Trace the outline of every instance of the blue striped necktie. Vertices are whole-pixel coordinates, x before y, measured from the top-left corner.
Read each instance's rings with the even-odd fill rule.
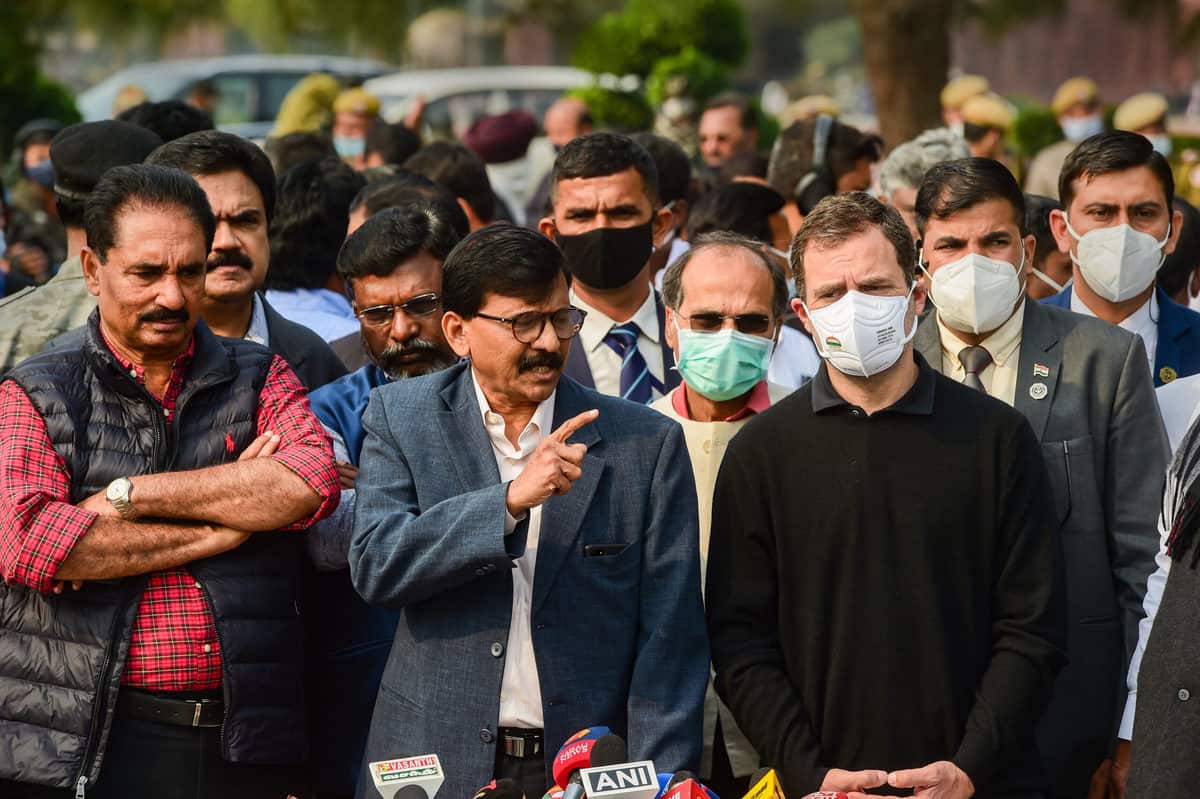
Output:
[[[620,397],[643,404],[651,402],[653,377],[649,372],[647,365],[637,346],[640,330],[633,321],[620,325],[614,325],[606,335],[603,341],[622,358],[620,374]]]

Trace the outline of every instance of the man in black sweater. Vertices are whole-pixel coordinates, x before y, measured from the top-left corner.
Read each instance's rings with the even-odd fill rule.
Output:
[[[793,305],[826,360],[815,380],[751,421],[729,446],[716,486],[708,576],[708,618],[717,689],[765,762],[779,768],[787,794],[798,796],[818,789],[956,799],[970,797],[1038,798],[1046,780],[1034,747],[1034,725],[1048,701],[1054,677],[1065,661],[1065,603],[1061,554],[1047,476],[1035,437],[1023,416],[1000,402],[935,373],[910,344],[926,294],[914,280],[915,248],[901,216],[862,192],[827,198],[805,219],[791,250],[798,295]]]

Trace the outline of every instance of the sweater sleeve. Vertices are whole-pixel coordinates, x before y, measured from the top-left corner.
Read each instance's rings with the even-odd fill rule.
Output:
[[[707,575],[707,615],[717,691],[764,762],[775,765],[782,775],[786,794],[798,796],[819,789],[828,769],[819,764],[819,744],[803,701],[788,678],[778,630],[778,605],[777,552],[767,510],[763,505],[752,459],[742,460],[736,439],[722,463],[715,490]]]
[[[999,474],[1006,476],[996,496],[998,527],[995,551],[992,656],[978,688],[976,701],[969,714],[965,734],[953,761],[971,778],[977,790],[983,790],[1017,744],[1030,739],[1033,727],[1049,700],[1055,676],[1066,662],[1066,607],[1062,549],[1048,488],[1049,482],[1037,439],[1023,418],[1015,429],[1008,431],[1008,441],[1000,447]]]

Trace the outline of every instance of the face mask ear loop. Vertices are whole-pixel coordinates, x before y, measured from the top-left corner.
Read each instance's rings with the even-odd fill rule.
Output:
[[[933,296],[933,276],[925,267],[923,260],[923,247],[919,252],[917,266],[925,275],[929,280],[929,289],[926,295],[927,301],[934,307],[935,311],[941,312],[939,306]],[[916,279],[914,278],[912,286],[910,288],[908,297],[910,297],[916,285]]]

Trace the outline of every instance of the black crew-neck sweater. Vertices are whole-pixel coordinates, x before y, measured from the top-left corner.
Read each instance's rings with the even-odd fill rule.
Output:
[[[951,759],[972,778],[980,798],[1041,786],[1044,778],[1034,745],[1034,728],[1065,658],[1065,605],[1060,545],[1039,445],[1023,416],[1002,403],[934,373],[917,354],[918,381],[897,405],[869,416],[835,395],[824,365],[815,380],[752,420],[729,445],[715,491],[707,582],[708,618],[717,689],[766,764],[779,768],[787,795],[799,796],[818,789],[828,768],[900,770]]]

